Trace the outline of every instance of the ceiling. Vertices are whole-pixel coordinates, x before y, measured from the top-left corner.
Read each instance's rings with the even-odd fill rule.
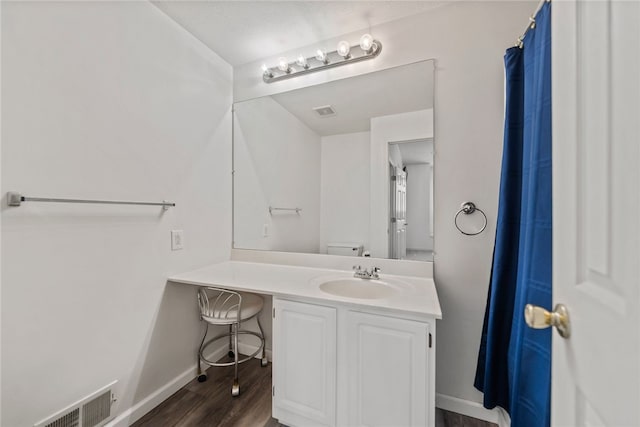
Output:
[[[320,136],[366,131],[370,130],[370,118],[375,117],[433,108],[433,62],[429,60],[340,80],[274,95],[271,97]],[[320,117],[312,108],[330,104],[336,112],[334,116]]]
[[[422,141],[397,143],[402,159],[404,165],[423,164],[433,164],[433,140],[424,140]]]
[[[233,66],[240,65],[345,34],[427,11],[445,4],[445,1],[428,0],[418,1],[238,1],[201,1],[157,0],[151,2]]]

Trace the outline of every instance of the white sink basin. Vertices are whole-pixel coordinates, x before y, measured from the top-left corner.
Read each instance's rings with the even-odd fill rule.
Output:
[[[400,291],[395,286],[380,280],[372,280],[356,278],[342,278],[338,279],[330,280],[324,282],[319,285],[319,289],[323,292],[338,296],[351,298],[364,299],[379,299],[388,298]]]

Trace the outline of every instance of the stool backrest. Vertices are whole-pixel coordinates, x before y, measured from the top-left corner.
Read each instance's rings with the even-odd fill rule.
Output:
[[[201,316],[211,319],[216,319],[222,322],[234,323],[239,322],[242,302],[242,297],[240,293],[225,289],[212,287],[200,288],[198,292],[198,302]]]

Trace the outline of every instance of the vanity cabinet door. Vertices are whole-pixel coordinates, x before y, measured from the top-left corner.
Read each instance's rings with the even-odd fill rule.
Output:
[[[336,309],[317,305],[274,299],[274,317],[273,378],[274,384],[273,415],[281,423],[292,426],[310,425],[331,426],[336,425]]]
[[[349,367],[347,384],[349,426],[427,426],[429,422],[429,370],[429,324],[420,322],[350,311],[347,314],[347,358]]]

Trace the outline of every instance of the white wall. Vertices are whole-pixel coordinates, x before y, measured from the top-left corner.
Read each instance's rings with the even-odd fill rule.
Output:
[[[434,114],[432,109],[411,112],[371,118],[371,172],[370,176],[371,194],[370,202],[371,208],[370,227],[371,257],[389,258],[389,230],[390,197],[389,190],[390,186],[389,167],[389,143],[434,138]],[[397,156],[401,152],[397,146],[391,148],[396,154],[391,157]]]
[[[430,197],[431,165],[427,164],[411,164],[406,166],[407,170],[407,242],[407,249],[424,250],[433,250],[433,239],[430,235],[430,230],[429,209]]]
[[[536,1],[494,1],[470,2],[461,1],[409,18],[373,27],[369,31],[384,43],[384,50],[377,59],[268,85],[260,80],[260,63],[275,63],[277,56],[261,59],[234,69],[234,99],[244,99],[346,77],[430,58],[436,58],[435,141],[435,278],[444,317],[438,324],[437,365],[437,393],[480,403],[481,395],[473,387],[477,353],[486,299],[494,239],[503,127],[503,54],[521,33],[536,5]],[[484,233],[474,237],[464,236],[455,229],[452,219],[461,203],[470,199],[488,214],[489,224]],[[344,38],[353,43],[357,42],[362,31],[327,41],[324,46],[333,49],[338,40]],[[286,53],[294,57],[300,49]]]
[[[166,284],[166,276],[229,258],[231,229],[231,134],[232,68],[147,2],[2,2],[2,195],[11,190],[34,196],[176,201],[177,206],[164,213],[155,207],[28,203],[19,208],[2,205],[2,426],[28,426],[114,380],[119,379],[117,413],[128,408],[184,372],[194,369],[200,329],[193,288]],[[182,251],[170,251],[171,229],[184,229],[186,248]]]
[[[1,44],[2,38],[1,34],[2,22],[2,6],[0,3],[0,166],[2,159],[2,139],[1,135],[3,134],[2,125],[2,84],[1,85],[2,77],[2,54],[1,56],[2,49]],[[2,424],[2,396],[2,365],[3,367],[2,358],[2,316],[0,312],[0,424]],[[1,243],[2,221],[2,215],[0,215],[0,311],[2,306],[2,297],[1,299],[2,291],[2,247]],[[2,175],[0,170],[0,188],[2,188]]]
[[[234,105],[234,112],[234,247],[241,248],[317,253],[319,249],[320,217],[320,136],[270,97],[265,97]],[[303,209],[299,215],[294,212],[276,212],[269,214],[268,206],[281,207],[298,207]],[[262,232],[265,224],[268,228],[267,236]]]
[[[369,246],[369,219],[370,139],[370,132],[358,132],[321,137],[321,210],[320,253],[326,253],[328,243],[337,243],[342,242],[363,244],[367,251]]]

